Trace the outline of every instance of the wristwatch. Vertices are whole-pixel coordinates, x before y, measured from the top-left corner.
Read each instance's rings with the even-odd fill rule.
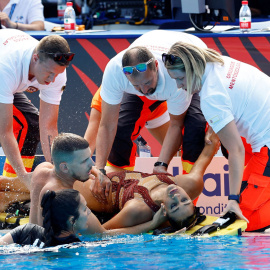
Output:
[[[228,200],[234,200],[238,202],[239,204],[240,202],[240,194],[236,195],[230,195],[228,196]]]
[[[158,162],[160,161],[154,163],[154,167],[161,166],[167,167],[165,168],[167,169],[168,168],[168,164],[167,164],[163,162]]]
[[[100,172],[104,175],[106,175],[106,171],[103,167],[103,169],[99,169]]]

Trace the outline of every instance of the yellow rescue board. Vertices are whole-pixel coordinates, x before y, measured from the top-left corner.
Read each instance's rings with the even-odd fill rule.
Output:
[[[241,234],[247,227],[247,222],[243,220],[236,220],[236,221],[227,227],[218,231],[216,231],[206,235],[207,236],[213,236],[230,235],[232,236],[241,235]],[[193,233],[202,227],[206,225],[210,225],[215,222],[218,218],[219,217],[210,216],[206,216],[206,218],[204,221],[185,232],[185,234],[191,235]]]
[[[0,222],[10,224],[15,224],[17,220],[18,219],[19,219],[18,223],[19,225],[23,225],[29,223],[29,217],[27,216],[19,216],[7,217],[11,215],[8,213],[0,213]]]
[[[247,227],[247,222],[243,220],[236,220],[236,221],[227,227],[226,228],[215,231],[209,234],[205,234],[200,236],[195,236],[198,237],[211,237],[216,236],[229,235],[234,236],[241,235],[242,231],[243,233]],[[206,219],[202,222],[199,224],[193,227],[187,231],[181,234],[182,235],[190,235],[204,226],[213,224],[219,217],[211,216],[206,216]],[[176,235],[181,235],[179,234],[171,233],[167,233],[169,234],[162,234],[165,235],[171,236]]]

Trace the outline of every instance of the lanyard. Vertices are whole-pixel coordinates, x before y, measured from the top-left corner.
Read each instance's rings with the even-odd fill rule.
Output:
[[[12,16],[16,6],[16,2],[15,4],[12,4],[11,9],[9,14],[9,18],[10,20]]]

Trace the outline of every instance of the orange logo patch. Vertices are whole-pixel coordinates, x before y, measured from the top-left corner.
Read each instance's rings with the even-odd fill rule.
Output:
[[[29,86],[26,90],[26,92],[33,93],[39,90],[38,88],[31,86]]]

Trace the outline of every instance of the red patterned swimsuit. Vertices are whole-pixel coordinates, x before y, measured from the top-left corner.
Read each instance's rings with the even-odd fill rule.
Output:
[[[171,184],[175,184],[169,177],[169,176],[173,177],[169,174],[150,174],[133,171],[123,171],[121,172],[117,172],[109,173],[108,176],[112,182],[112,199],[115,210],[120,211],[124,206],[126,202],[130,200],[135,198],[143,201],[150,207],[152,211],[157,212],[160,207],[151,199],[150,195],[150,191],[157,186],[165,183],[169,185]]]

